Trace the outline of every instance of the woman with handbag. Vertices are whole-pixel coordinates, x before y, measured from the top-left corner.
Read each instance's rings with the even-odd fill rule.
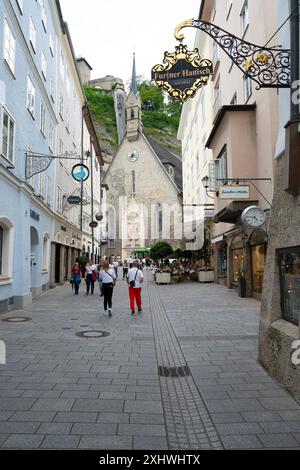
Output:
[[[133,267],[128,271],[127,280],[129,287],[129,295],[131,312],[131,316],[135,316],[135,301],[137,304],[139,314],[142,314],[141,283],[142,285],[144,278],[142,271],[139,268],[139,263],[136,259],[133,263]]]
[[[81,268],[78,262],[76,262],[73,267],[71,271],[72,287],[72,289],[74,284],[75,291],[75,295],[78,295],[79,291],[79,287],[81,280]]]
[[[108,315],[110,318],[112,315],[112,302],[113,288],[115,284],[116,276],[114,269],[109,267],[111,266],[109,264],[106,260],[103,265],[103,268],[100,274],[100,278],[102,282],[102,287],[104,299],[104,315]]]

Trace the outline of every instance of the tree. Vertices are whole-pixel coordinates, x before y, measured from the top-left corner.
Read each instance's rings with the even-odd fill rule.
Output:
[[[173,249],[169,243],[161,241],[163,242],[158,242],[151,247],[150,251],[150,255],[152,259],[156,260],[161,258],[165,258],[167,256],[172,254],[173,253]]]
[[[155,85],[151,83],[151,81],[144,80],[144,81],[138,84],[138,88],[141,96],[142,102],[142,106],[144,110],[157,111],[162,109],[164,105],[164,98],[162,90]]]

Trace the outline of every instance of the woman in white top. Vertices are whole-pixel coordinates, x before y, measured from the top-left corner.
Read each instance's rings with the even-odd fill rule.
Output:
[[[100,277],[102,282],[102,286],[104,298],[104,314],[109,316],[110,318],[112,315],[112,302],[113,288],[115,284],[116,275],[115,274],[114,269],[111,269],[108,262],[106,260],[103,265],[103,268],[100,274]],[[107,307],[108,305],[108,309],[107,311]]]

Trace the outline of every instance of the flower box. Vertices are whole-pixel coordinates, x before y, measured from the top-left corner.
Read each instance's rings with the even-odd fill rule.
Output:
[[[199,282],[205,283],[206,282],[214,282],[214,270],[204,270],[199,272],[198,277]]]

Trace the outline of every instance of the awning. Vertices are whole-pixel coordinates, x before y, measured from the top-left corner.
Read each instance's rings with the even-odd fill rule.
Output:
[[[138,249],[134,249],[133,252],[136,253],[141,253],[145,252],[148,253],[150,252],[150,248],[136,248]]]
[[[228,223],[236,224],[243,211],[246,207],[257,205],[258,205],[258,201],[257,200],[253,201],[254,200],[250,201],[249,200],[245,201],[233,201],[216,214],[213,219],[214,222],[217,223],[221,222]]]
[[[221,235],[216,237],[211,240],[211,244],[215,244],[224,240],[224,236],[223,234]]]

